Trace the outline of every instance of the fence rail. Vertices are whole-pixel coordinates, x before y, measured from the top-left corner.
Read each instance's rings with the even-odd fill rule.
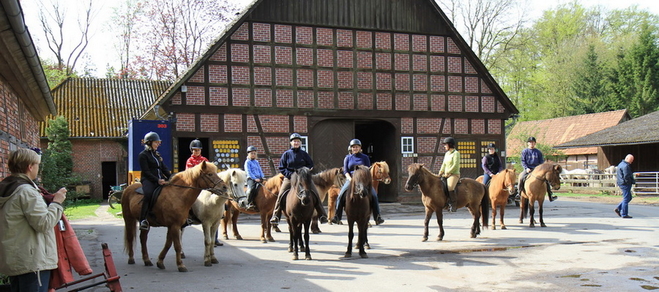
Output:
[[[659,172],[637,172],[633,174],[635,175],[636,183],[632,188],[632,192],[637,195],[659,195]]]
[[[562,185],[561,190],[574,192],[583,191],[602,191],[609,192],[613,194],[620,194],[620,190],[616,184],[616,174],[562,174],[561,179]],[[637,183],[633,186],[632,191],[635,195],[659,195],[659,172],[636,172],[634,175]]]

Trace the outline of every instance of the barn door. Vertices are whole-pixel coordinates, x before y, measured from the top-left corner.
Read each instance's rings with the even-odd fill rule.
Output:
[[[326,120],[320,122],[315,125],[311,132],[310,139],[310,153],[314,162],[314,172],[318,172],[335,167],[342,167],[344,158],[348,153],[348,146],[350,141],[354,136],[354,124],[352,120]]]

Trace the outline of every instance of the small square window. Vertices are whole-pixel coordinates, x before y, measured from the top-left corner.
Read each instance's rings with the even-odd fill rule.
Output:
[[[301,136],[301,144],[300,149],[305,150],[303,151],[309,152],[308,141],[308,136]]]
[[[414,153],[414,146],[413,137],[401,137],[401,153]]]

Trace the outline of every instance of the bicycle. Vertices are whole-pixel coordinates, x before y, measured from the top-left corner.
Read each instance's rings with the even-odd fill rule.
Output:
[[[124,183],[116,186],[111,186],[111,189],[108,196],[108,203],[110,207],[110,208],[115,209],[114,204],[120,204],[122,195],[124,190],[128,184]]]

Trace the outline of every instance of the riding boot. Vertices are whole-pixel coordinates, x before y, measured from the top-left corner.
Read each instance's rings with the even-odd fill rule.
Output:
[[[256,192],[257,194],[257,190],[256,188],[254,189],[250,189],[248,190],[248,194],[247,203],[245,208],[249,210],[250,209],[254,209],[254,199]]]
[[[319,217],[318,218],[321,224],[324,224],[328,222],[327,214],[323,206],[319,196],[316,192],[311,192],[314,194],[315,198],[315,205],[316,213],[317,211]]]
[[[448,201],[450,212],[456,212],[457,210],[457,190],[452,190],[454,191],[449,191]]]
[[[139,229],[142,230],[149,230],[150,226],[148,220],[146,219],[148,214],[149,208],[149,200],[143,199],[141,211],[140,216],[140,224]]]
[[[339,193],[339,195],[337,199],[337,204],[335,210],[335,214],[331,221],[332,224],[341,224],[343,210],[345,205],[345,191]]]
[[[385,222],[384,221],[382,218],[381,219],[379,204],[377,196],[373,196],[371,202],[371,207],[373,215],[373,218],[377,226]]]
[[[547,181],[546,185],[547,189],[547,194],[550,202],[552,202],[557,199],[557,196],[554,196],[552,190],[551,192],[551,187],[549,183]]]
[[[274,227],[278,226],[281,216],[281,201],[285,199],[287,192],[283,192],[280,196],[279,195],[274,208],[272,219],[271,217],[270,222]]]

